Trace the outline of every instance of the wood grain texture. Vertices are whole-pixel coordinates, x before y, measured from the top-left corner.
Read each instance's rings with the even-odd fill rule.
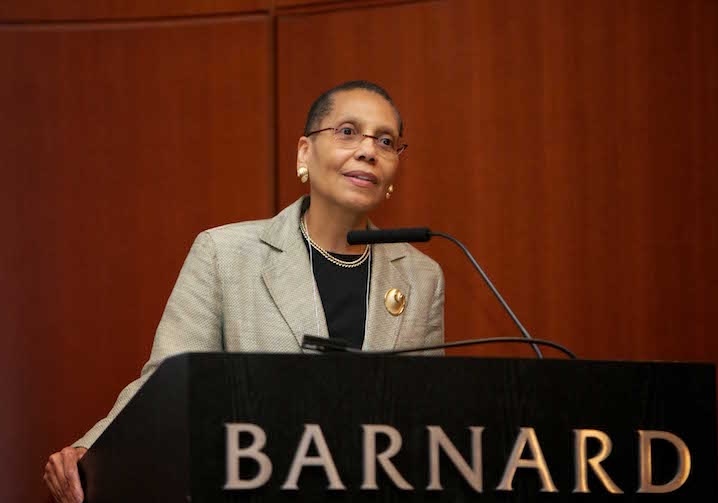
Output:
[[[535,0],[431,0],[409,3],[357,1],[334,10],[332,1],[307,4],[302,0],[234,0],[126,3],[25,1],[0,4],[0,224],[5,234],[0,259],[0,404],[21,414],[0,414],[0,445],[14,455],[1,465],[0,501],[44,501],[40,477],[45,457],[77,436],[109,407],[117,391],[136,374],[148,353],[153,331],[193,235],[199,230],[230,221],[266,217],[304,192],[294,176],[296,147],[310,102],[321,91],[344,80],[366,78],[386,86],[403,112],[408,144],[392,200],[373,217],[382,226],[424,225],[459,236],[469,246],[533,335],[564,343],[585,358],[608,359],[718,361],[718,343],[712,332],[718,276],[718,150],[718,3],[711,0]],[[447,277],[447,339],[515,335],[516,331],[458,249],[438,239],[421,248],[441,262]],[[484,347],[455,353],[531,357],[529,348]],[[265,16],[231,17],[224,13],[268,10]]]
[[[140,2],[130,2],[122,0],[79,0],[67,1],[45,0],[4,0],[0,4],[0,22],[29,23],[48,21],[91,21],[121,19],[184,17],[211,15],[265,12],[269,10],[273,0],[144,0]]]
[[[384,226],[425,225],[457,235],[468,244],[533,335],[562,342],[585,358],[699,360],[718,361],[718,346],[708,329],[717,309],[712,305],[718,269],[711,259],[718,251],[716,154],[708,139],[717,133],[716,74],[718,19],[713,2],[520,2],[456,0],[282,17],[278,24],[279,201],[286,204],[302,190],[294,178],[294,145],[311,98],[320,90],[347,79],[366,78],[387,86],[404,114],[409,145],[393,198],[374,218]],[[516,331],[457,249],[437,241],[423,248],[440,261],[447,275],[447,339],[515,334]],[[463,353],[529,356],[528,348],[483,348]]]
[[[350,10],[357,14],[361,14],[363,9],[379,6],[389,6],[401,4],[416,3],[434,0],[274,0],[275,13],[279,15],[300,15],[323,12],[332,12],[346,10]]]
[[[2,143],[2,229],[7,232],[1,254],[3,354],[3,409],[23,412],[2,428],[3,446],[13,453],[13,461],[2,470],[11,482],[0,484],[9,494],[0,501],[39,501],[21,490],[44,495],[40,476],[47,455],[72,441],[108,411],[118,391],[136,375],[147,358],[156,326],[193,237],[203,229],[229,222],[270,216],[273,211],[270,21],[267,16],[218,18],[197,21],[0,28],[0,74],[0,136]]]

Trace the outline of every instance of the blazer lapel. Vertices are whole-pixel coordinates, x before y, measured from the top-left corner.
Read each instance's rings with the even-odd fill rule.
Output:
[[[391,350],[396,347],[404,315],[392,316],[386,308],[384,298],[388,290],[395,288],[400,290],[406,297],[408,306],[411,301],[411,286],[409,280],[404,277],[394,263],[405,256],[404,247],[400,245],[379,245],[372,248],[372,275],[370,283],[370,295],[367,316],[367,329],[364,340],[363,349],[368,350]]]
[[[299,229],[299,220],[303,199],[300,199],[273,218],[260,239],[274,249],[268,254],[262,273],[263,280],[274,302],[287,323],[300,346],[304,335],[308,334],[328,338],[328,332],[324,310],[319,295],[314,299],[315,285],[309,264],[309,257]],[[387,244],[372,247],[372,256],[369,305],[367,315],[367,329],[363,345],[364,350],[390,350],[396,348],[404,315],[394,316],[389,313],[384,302],[384,297],[391,288],[399,289],[406,297],[408,306],[411,302],[411,285],[394,263],[406,256],[405,245]]]
[[[304,335],[312,335],[328,338],[328,331],[322,304],[317,292],[317,299],[314,298],[314,279],[308,266],[309,258],[299,230],[300,200],[273,218],[267,230],[260,239],[275,250],[267,256],[262,273],[263,280],[275,304],[290,328],[300,347]]]

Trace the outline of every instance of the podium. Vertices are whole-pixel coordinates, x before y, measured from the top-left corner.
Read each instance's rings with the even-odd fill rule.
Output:
[[[88,503],[147,502],[383,501],[582,502],[717,502],[715,368],[708,364],[384,356],[335,354],[320,355],[193,353],[171,357],[163,363],[81,460],[80,469]]]

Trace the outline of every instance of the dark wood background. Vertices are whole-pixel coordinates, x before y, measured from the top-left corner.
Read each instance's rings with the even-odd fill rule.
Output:
[[[718,344],[712,325],[718,311],[715,295],[718,278],[718,2],[711,0],[435,0],[431,1],[211,0],[94,1],[8,0],[0,3],[0,289],[0,448],[0,501],[46,501],[41,475],[47,455],[77,438],[110,408],[118,391],[138,373],[149,352],[156,324],[193,237],[202,229],[233,221],[269,217],[305,190],[295,179],[295,149],[310,101],[322,90],[347,79],[373,79],[389,89],[404,114],[408,144],[394,196],[374,218],[383,226],[425,225],[460,237],[470,247],[532,334],[562,343],[589,359],[718,361]],[[458,249],[437,239],[422,249],[441,262],[447,277],[447,340],[517,333]],[[460,354],[531,356],[528,348],[498,347],[466,350]]]

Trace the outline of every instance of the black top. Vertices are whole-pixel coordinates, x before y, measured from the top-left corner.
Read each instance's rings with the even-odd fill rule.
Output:
[[[308,243],[304,240],[305,245],[312,254],[314,275],[325,315],[330,338],[340,339],[352,347],[361,349],[364,338],[369,267],[370,258],[357,267],[351,268],[342,267],[332,263],[315,249],[309,247]],[[359,255],[346,255],[331,253],[335,258],[345,261],[351,261],[357,259]]]

